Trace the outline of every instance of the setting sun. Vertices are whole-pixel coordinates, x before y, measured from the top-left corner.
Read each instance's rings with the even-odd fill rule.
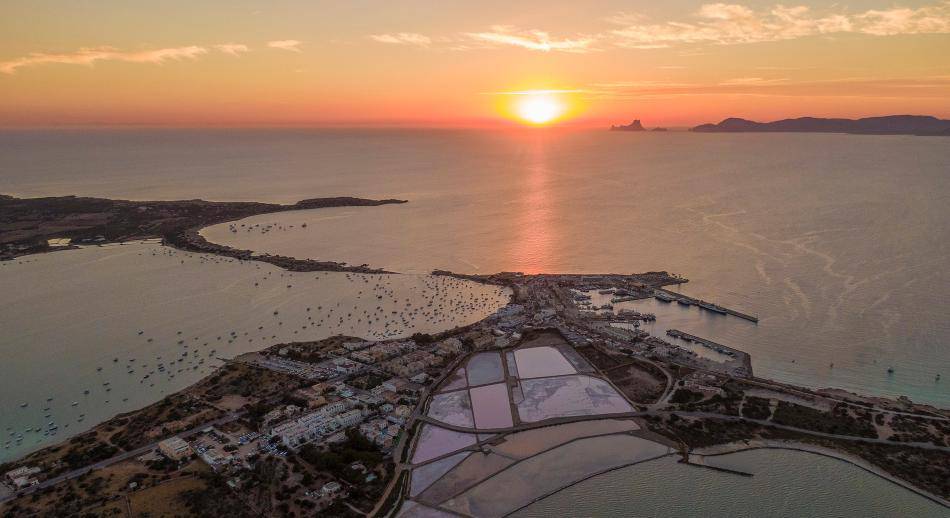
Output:
[[[549,93],[532,93],[528,92],[516,101],[515,110],[518,117],[530,123],[539,125],[548,123],[556,119],[564,113],[565,109],[564,103]]]

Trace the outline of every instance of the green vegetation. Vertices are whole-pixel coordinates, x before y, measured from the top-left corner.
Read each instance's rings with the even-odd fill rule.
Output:
[[[80,468],[109,458],[118,453],[118,449],[112,446],[101,443],[94,443],[89,447],[81,446],[70,448],[61,459],[65,467],[60,471],[66,471]]]
[[[742,406],[742,415],[747,418],[761,420],[768,420],[771,416],[772,412],[770,406],[770,400],[768,399],[751,396],[747,396]]]
[[[429,345],[434,341],[434,337],[432,335],[425,333],[414,333],[410,338],[418,344],[421,345]]]
[[[401,508],[401,500],[404,489],[409,476],[408,470],[401,473],[392,490],[380,507],[376,517],[382,516],[386,516],[387,512],[391,510],[391,509],[398,504]],[[398,512],[398,508],[393,510]]]
[[[304,445],[298,453],[301,458],[316,469],[322,471],[326,471],[336,478],[340,478],[352,483],[362,482],[363,474],[350,469],[350,465],[356,462],[360,462],[366,466],[375,466],[382,462],[383,456],[375,445],[364,437],[355,429],[350,428],[346,432],[347,440],[331,450],[323,451],[311,444]]]
[[[669,400],[671,403],[679,405],[685,405],[703,400],[704,396],[702,393],[696,392],[686,389],[681,388],[676,390]]]
[[[944,438],[947,437],[949,426],[947,422],[936,420],[927,420],[915,417],[895,414],[891,416],[890,424],[895,433],[888,439],[897,442],[913,442],[930,443],[939,446],[946,446],[950,445]]]
[[[739,416],[739,405],[742,399],[742,395],[727,391],[724,395],[715,394],[710,398],[698,401],[685,403],[682,406],[684,410],[716,413],[726,415]]]
[[[771,420],[776,423],[825,433],[873,438],[878,438],[877,432],[870,418],[854,418],[846,405],[839,404],[830,412],[824,412],[808,407],[780,401]]]

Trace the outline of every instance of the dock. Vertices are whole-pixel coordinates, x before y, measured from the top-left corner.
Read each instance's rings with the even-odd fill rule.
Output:
[[[751,377],[752,373],[751,358],[749,354],[743,351],[700,337],[675,329],[670,329],[665,332],[669,336],[691,342],[697,343],[712,350],[728,356],[741,363],[747,372],[747,377]]]
[[[688,342],[694,342],[718,352],[729,356],[736,357],[742,353],[742,351],[693,335],[674,329],[670,329],[665,333],[669,336],[682,339]]]
[[[715,304],[661,288],[654,288],[656,298],[666,301],[672,300],[687,305],[695,305],[701,308],[718,313],[734,316],[755,323],[759,321],[757,317],[728,308],[723,307]]]

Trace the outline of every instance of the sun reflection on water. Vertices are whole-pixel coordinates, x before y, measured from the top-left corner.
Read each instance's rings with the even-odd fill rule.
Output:
[[[553,252],[558,240],[556,220],[557,214],[550,185],[551,173],[547,163],[546,142],[543,136],[538,135],[531,143],[528,152],[528,161],[521,188],[519,217],[516,222],[516,242],[513,249],[513,264],[517,266],[517,270],[529,274],[550,272],[552,267],[551,261]]]

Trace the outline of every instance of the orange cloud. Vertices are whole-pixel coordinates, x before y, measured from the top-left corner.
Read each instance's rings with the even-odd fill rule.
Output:
[[[401,33],[387,34],[378,34],[370,35],[369,38],[380,43],[413,45],[417,46],[426,47],[432,42],[431,38],[421,34],[402,32]]]
[[[896,8],[885,10],[871,10],[856,14],[838,13],[814,14],[809,7],[777,5],[766,11],[755,11],[743,5],[719,3],[702,5],[689,21],[671,21],[650,24],[644,22],[644,16],[623,13],[609,20],[624,27],[611,31],[616,46],[632,48],[660,48],[678,44],[700,43],[735,44],[785,40],[816,35],[838,33],[853,33],[873,35],[922,34],[950,33],[950,1],[945,0],[936,4],[917,8]]]
[[[605,19],[620,28],[570,37],[554,37],[547,31],[536,29],[521,29],[508,25],[493,25],[486,31],[458,33],[452,36],[436,39],[417,33],[372,34],[369,38],[380,43],[412,45],[426,47],[438,43],[452,50],[470,50],[511,46],[533,51],[581,53],[603,50],[609,47],[648,49],[664,48],[679,44],[695,44],[706,43],[727,45],[785,40],[825,34],[850,33],[880,36],[903,34],[950,34],[950,0],[943,0],[935,4],[912,8],[895,8],[883,10],[870,10],[854,14],[824,10],[818,13],[806,6],[786,6],[781,4],[762,10],[755,10],[745,5],[722,3],[703,4],[688,19],[649,23],[646,16],[638,13],[619,13]]]
[[[588,36],[580,36],[572,38],[554,38],[548,32],[540,30],[521,30],[513,26],[501,25],[493,25],[488,31],[478,32],[468,32],[449,37],[444,37],[437,40],[423,34],[406,32],[368,35],[370,39],[380,43],[412,45],[422,47],[428,47],[434,43],[439,43],[451,50],[470,50],[511,46],[533,51],[549,52],[553,51],[575,53],[583,53],[593,51],[596,38]]]
[[[268,47],[294,52],[301,52],[300,45],[302,45],[302,42],[297,40],[278,40],[274,41],[269,41],[267,44]]]
[[[465,36],[483,44],[521,47],[528,50],[547,52],[552,51],[579,53],[588,52],[594,50],[592,46],[595,41],[593,37],[583,37],[559,39],[552,38],[548,32],[537,30],[519,30],[515,27],[503,25],[494,25],[487,32],[466,33]]]
[[[221,52],[235,56],[249,51],[248,45],[229,43],[225,44],[219,44],[214,46],[215,49]]]
[[[194,59],[208,52],[205,47],[197,46],[186,46],[133,52],[121,51],[111,47],[83,48],[71,53],[32,53],[27,56],[0,63],[0,73],[13,74],[20,68],[48,64],[70,64],[90,66],[99,61],[115,61],[135,63],[150,63],[159,64],[169,60]]]

